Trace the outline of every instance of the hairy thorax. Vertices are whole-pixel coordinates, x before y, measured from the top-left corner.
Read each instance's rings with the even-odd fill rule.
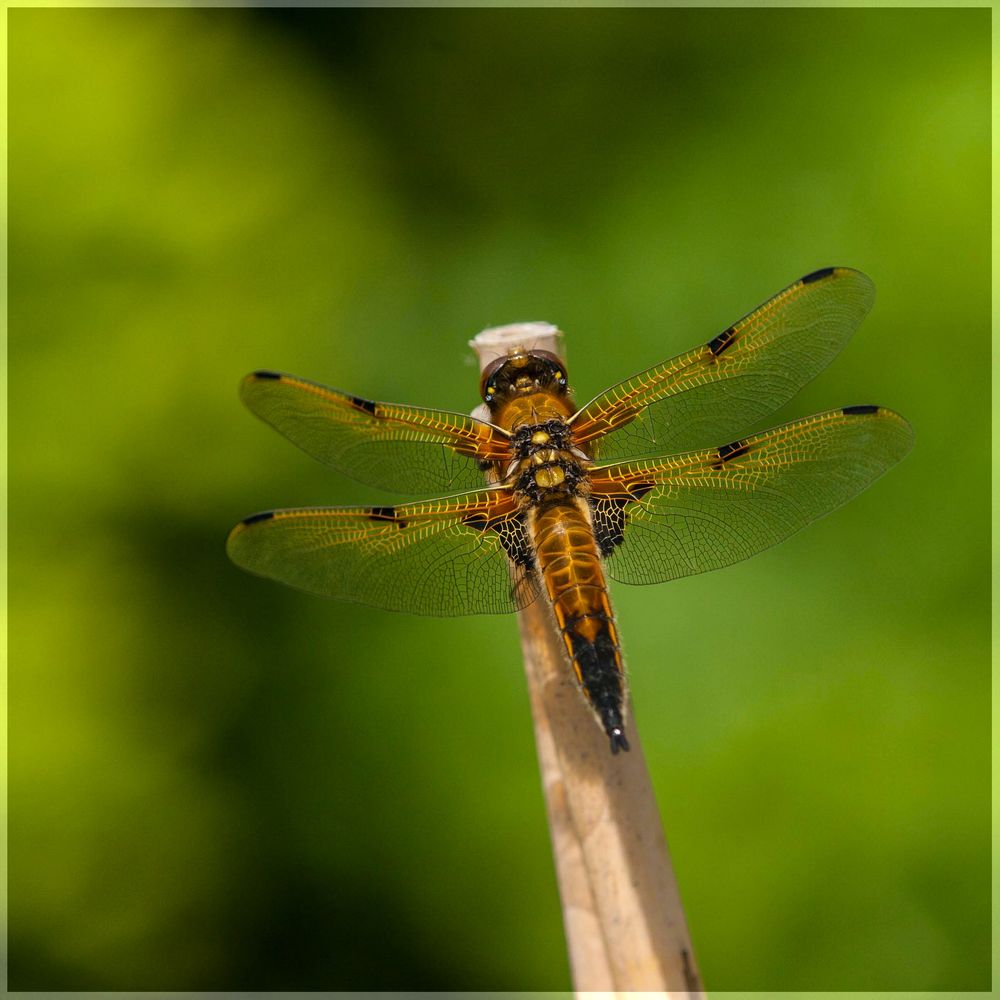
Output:
[[[506,480],[511,484],[523,507],[540,508],[590,494],[586,469],[591,465],[589,456],[573,445],[570,428],[562,416],[553,416],[543,421],[522,424],[513,431],[511,442],[513,459],[507,471]]]

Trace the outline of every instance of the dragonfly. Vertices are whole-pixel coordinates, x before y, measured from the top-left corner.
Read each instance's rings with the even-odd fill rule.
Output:
[[[392,611],[441,616],[516,612],[541,599],[547,602],[579,687],[615,753],[630,749],[625,733],[626,680],[619,633],[606,581],[645,586],[725,567],[767,549],[858,495],[909,452],[914,432],[902,416],[877,404],[844,406],[738,438],[782,405],[833,360],[874,304],[874,287],[868,276],[847,267],[829,267],[807,274],[707,342],[618,383],[577,408],[562,358],[546,350],[516,346],[483,369],[480,384],[484,419],[456,412],[378,402],[275,371],[257,371],[244,378],[239,392],[246,407],[312,457],[375,488],[416,496],[440,496],[388,506],[339,506],[270,510],[248,516],[231,531],[227,548],[232,562],[251,572],[323,597],[354,601]]]

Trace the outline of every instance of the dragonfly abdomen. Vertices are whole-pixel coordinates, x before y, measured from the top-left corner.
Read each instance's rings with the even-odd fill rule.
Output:
[[[609,736],[613,752],[629,748],[623,731],[624,685],[623,665],[614,618],[585,500],[570,496],[564,500],[543,506],[533,512],[532,531],[538,566],[561,634],[581,688]]]

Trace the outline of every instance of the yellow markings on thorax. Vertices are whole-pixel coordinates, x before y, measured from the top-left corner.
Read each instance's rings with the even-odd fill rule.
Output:
[[[534,479],[537,486],[541,488],[552,488],[560,485],[566,480],[565,471],[560,465],[544,465],[535,472]]]

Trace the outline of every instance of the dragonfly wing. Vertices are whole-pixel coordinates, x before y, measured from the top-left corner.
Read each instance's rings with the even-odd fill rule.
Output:
[[[867,276],[849,268],[827,268],[802,278],[706,344],[626,380],[591,401],[571,419],[576,444],[590,448],[600,461],[619,460],[691,450],[729,440],[773,412],[830,363],[854,332],[874,303],[874,286]]]
[[[297,377],[273,372],[256,372],[243,379],[239,394],[247,407],[312,457],[357,480],[385,490],[406,493],[456,493],[484,486],[483,463],[502,461],[508,454],[506,433],[491,424],[457,413],[375,402],[346,394]]]
[[[539,594],[532,553],[520,512],[509,490],[497,488],[447,498],[387,507],[336,507],[281,510],[254,515],[237,525],[229,536],[227,551],[234,563],[247,570],[321,596],[353,601],[389,610],[440,616],[512,612],[528,605]]]
[[[592,469],[592,503],[595,534],[612,579],[631,584],[650,584],[719,568],[741,561],[777,543],[856,496],[906,455],[914,442],[912,429],[904,419],[889,409],[861,405],[815,415],[715,449]]]

